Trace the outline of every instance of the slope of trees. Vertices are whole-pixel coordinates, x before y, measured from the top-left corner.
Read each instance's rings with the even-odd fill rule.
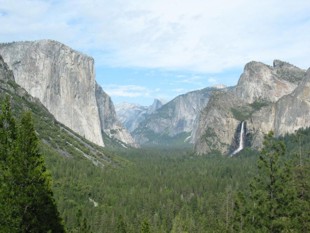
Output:
[[[38,141],[32,121],[31,114],[28,112],[22,115],[20,121],[16,123],[15,119],[12,115],[9,98],[5,99],[0,116],[0,144],[1,148],[0,155],[0,208],[0,232],[64,232],[64,228],[57,210],[50,184],[50,177],[46,170],[42,156],[39,151]]]
[[[282,232],[309,232],[310,212],[309,204],[310,200],[308,193],[310,192],[309,172],[309,161],[301,152],[302,144],[291,143],[295,140],[295,135],[285,137],[286,143],[291,146],[290,150],[287,154],[283,139],[274,139],[272,131],[265,136],[264,145],[258,160],[258,172],[249,185],[249,190],[239,194],[234,207],[235,211],[233,228],[231,230],[237,232],[269,232],[273,233]],[[301,134],[305,130],[300,130],[297,134]],[[298,154],[295,153],[298,148]]]

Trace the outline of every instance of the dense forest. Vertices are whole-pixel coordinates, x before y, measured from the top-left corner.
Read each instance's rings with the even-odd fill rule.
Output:
[[[310,129],[300,130],[294,134],[275,139],[272,134],[266,135],[263,149],[259,152],[247,148],[236,156],[231,158],[225,155],[213,154],[198,157],[188,149],[129,149],[105,148],[105,152],[113,157],[117,155],[118,163],[99,166],[82,156],[63,156],[53,149],[53,145],[38,141],[29,114],[22,114],[15,118],[9,114],[8,101],[1,110],[1,167],[1,210],[1,232],[61,232],[63,222],[67,232],[203,232],[310,232],[310,164],[309,160],[310,144]],[[30,231],[27,223],[32,222],[34,227],[46,220],[48,215],[48,220],[45,225],[50,229],[37,229]],[[29,212],[24,221],[22,210],[29,209],[25,203],[32,203],[36,212]],[[41,182],[27,183],[32,175]],[[28,196],[23,192],[26,183],[27,184]],[[33,142],[25,143],[30,134]],[[49,215],[43,214],[43,210],[50,210]],[[36,197],[44,197],[44,204]],[[38,195],[31,195],[35,189]],[[13,122],[9,128],[7,122]],[[33,125],[37,126],[35,117]],[[11,137],[8,132],[14,132]],[[38,216],[44,217],[38,221]],[[45,165],[50,173],[46,172]],[[11,230],[13,225],[15,230]]]

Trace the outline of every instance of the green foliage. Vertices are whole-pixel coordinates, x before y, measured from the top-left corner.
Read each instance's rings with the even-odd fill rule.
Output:
[[[265,136],[264,147],[261,152],[258,161],[258,173],[250,184],[248,192],[238,195],[234,206],[235,212],[234,223],[233,228],[235,232],[307,232],[309,229],[309,197],[302,195],[310,191],[309,186],[305,184],[308,183],[309,175],[299,173],[300,169],[296,169],[293,160],[288,160],[284,142],[273,137],[273,132]]]
[[[141,228],[140,233],[150,233],[150,228],[149,224],[147,220],[144,220],[141,225]]]
[[[1,202],[0,206],[5,210],[2,214],[0,231],[5,232],[64,232],[64,228],[62,224],[55,204],[50,186],[50,178],[46,171],[43,159],[38,149],[38,140],[32,122],[31,113],[25,113],[22,117],[17,129],[15,125],[15,121],[11,114],[9,98],[6,98],[0,117],[1,121],[0,125],[1,131],[1,144],[5,150],[1,150],[1,173],[4,174],[4,178],[1,182]]]
[[[241,107],[231,108],[231,111],[235,119],[237,119],[239,121],[244,121],[249,119],[252,113],[251,110],[252,109],[248,107],[250,106],[243,106]]]
[[[154,131],[147,128],[143,128],[135,131],[135,134],[139,134],[142,135],[148,139],[149,141],[143,144],[143,147],[148,148],[171,148],[169,149],[178,148],[190,148],[193,146],[186,140],[190,135],[191,134],[187,132],[183,132],[173,136],[169,135],[168,132],[160,133],[161,134],[154,132]]]
[[[127,232],[126,227],[126,225],[123,219],[122,215],[119,215],[118,221],[117,224],[117,233],[125,233]]]
[[[124,159],[131,161],[127,165],[116,167],[109,167],[101,168],[85,162],[85,161],[50,155],[46,159],[53,175],[55,196],[60,211],[69,231],[75,228],[77,219],[76,212],[80,208],[90,227],[92,232],[140,232],[143,221],[147,220],[151,232],[169,232],[173,229],[181,229],[185,232],[205,232],[209,229],[225,229],[227,206],[227,196],[229,196],[228,200],[229,222],[232,210],[231,204],[232,200],[232,194],[227,195],[227,186],[231,186],[231,193],[239,187],[244,190],[246,183],[255,172],[254,163],[255,157],[245,155],[231,159],[219,156],[199,157],[191,156],[190,152],[183,149],[178,150],[158,149],[134,149],[121,152]],[[95,207],[89,198],[97,201],[99,205]]]
[[[254,112],[258,111],[262,108],[269,105],[270,103],[264,100],[256,100],[256,101],[248,105],[231,108],[231,111],[235,119],[242,121],[248,120],[252,116]]]
[[[18,230],[19,218],[12,218],[18,210],[14,202],[15,200],[10,196],[14,195],[14,187],[12,184],[14,181],[12,177],[12,167],[14,164],[14,156],[15,144],[17,137],[17,132],[15,120],[12,115],[11,110],[10,101],[8,96],[2,106],[2,111],[0,115],[0,210],[0,232],[17,232]]]

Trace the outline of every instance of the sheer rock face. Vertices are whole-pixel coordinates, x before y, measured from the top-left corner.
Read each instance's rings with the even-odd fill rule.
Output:
[[[118,104],[116,107],[116,111],[117,115],[121,122],[126,128],[130,132],[132,133],[146,117],[147,116],[155,112],[164,105],[164,102],[158,99],[155,99],[152,105],[148,106],[143,106],[135,104],[126,103]]]
[[[195,150],[198,154],[204,154],[216,150],[224,153],[228,153],[234,141],[234,134],[240,121],[246,120],[247,124],[247,134],[250,135],[252,146],[258,148],[262,145],[263,135],[271,130],[273,130],[277,136],[288,132],[291,133],[296,129],[310,125],[308,119],[310,107],[307,101],[308,82],[305,76],[306,72],[288,63],[277,60],[275,60],[272,67],[259,62],[251,62],[246,65],[237,85],[230,90],[212,96],[207,106],[199,117],[198,130],[194,132]]]
[[[197,130],[193,131],[192,136],[195,146],[194,145],[195,151],[199,154],[204,154],[216,150],[224,153],[228,150],[234,136],[235,130],[240,122],[234,117],[230,109],[235,106],[240,106],[244,103],[234,95],[230,89],[224,89],[213,93],[206,108],[202,111],[198,118]]]
[[[170,139],[180,136],[185,138],[179,140],[190,140],[189,136],[195,127],[196,119],[200,112],[207,104],[209,100],[209,97],[215,88],[207,88],[201,90],[190,92],[179,96],[158,108],[150,114],[146,115],[144,119],[140,122],[136,128],[132,133],[136,141],[140,144],[155,144],[158,143],[152,140],[155,138],[159,138],[163,136]]]
[[[98,107],[100,119],[101,126],[101,130],[109,136],[134,147],[137,147],[137,145],[131,136],[126,129],[124,129],[121,123],[117,118],[115,109],[113,103],[111,99],[103,90],[97,83],[96,85],[96,96]]]
[[[138,126],[140,122],[144,120],[147,114],[148,108],[149,107],[133,104],[127,103],[123,103],[118,105],[117,104],[116,109],[117,115],[120,120],[127,130],[132,133]]]
[[[26,89],[32,96],[37,97],[50,112],[54,115],[56,119],[82,136],[95,143],[102,146],[104,145],[101,129],[101,121],[96,96],[96,84],[93,58],[89,57],[74,50],[58,42],[50,40],[42,40],[30,42],[16,42],[4,44],[0,44],[0,53],[13,72],[16,83]]]
[[[282,135],[286,133],[292,133],[296,130],[302,127],[310,127],[310,122],[309,118],[310,114],[310,70],[308,70],[305,78],[295,90],[292,94],[285,96],[278,101],[275,105],[275,109],[276,115],[274,125],[275,129],[274,130],[276,135]]]
[[[288,66],[283,65],[279,65],[279,61],[276,61],[274,68],[259,62],[251,62],[246,65],[243,73],[240,78],[238,83],[235,89],[235,95],[249,103],[253,103],[255,101],[259,99],[267,100],[273,102],[277,101],[281,97],[290,93],[297,87],[297,83],[288,81],[286,75],[283,79],[281,74],[286,72],[282,71]]]

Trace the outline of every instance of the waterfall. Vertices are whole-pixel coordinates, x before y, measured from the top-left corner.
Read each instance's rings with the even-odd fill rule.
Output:
[[[239,152],[244,148],[244,132],[245,134],[244,123],[246,122],[242,121],[241,124],[241,128],[239,138],[239,144],[238,148],[234,151],[232,153],[230,156],[232,157],[233,156]]]

